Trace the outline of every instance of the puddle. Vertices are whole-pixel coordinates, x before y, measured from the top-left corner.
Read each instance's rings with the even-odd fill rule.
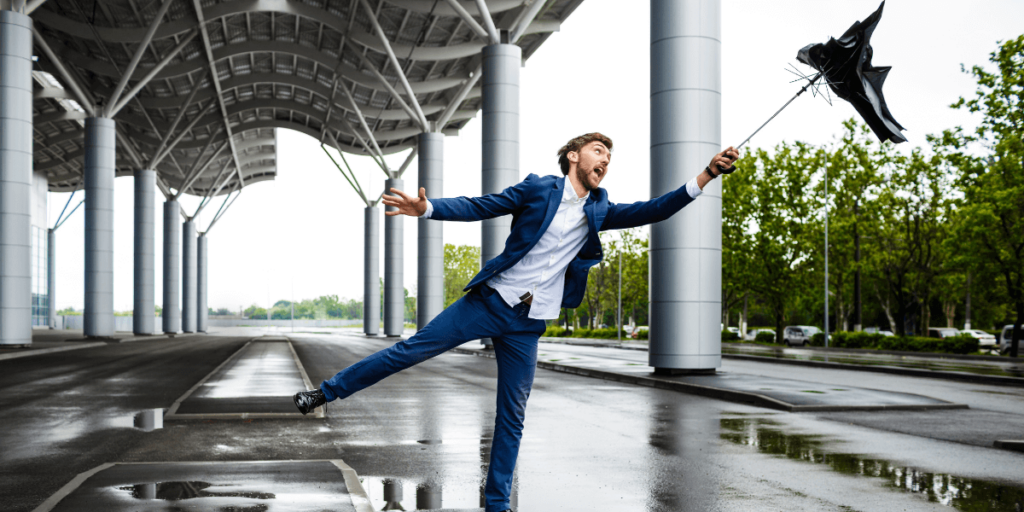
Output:
[[[214,484],[198,481],[176,481],[172,482],[165,482],[138,484],[116,488],[121,491],[126,491],[131,497],[141,500],[152,500],[175,501],[202,498],[212,498],[235,497],[260,500],[271,500],[276,498],[275,494],[252,491],[220,492],[208,491]],[[260,504],[252,507],[231,507],[230,510],[241,511],[255,511],[268,510],[268,505]],[[217,488],[226,487],[222,483]]]
[[[960,477],[955,475],[928,472],[882,459],[877,459],[855,454],[830,452],[826,450],[826,439],[822,436],[786,433],[781,430],[781,424],[770,419],[753,417],[721,418],[721,438],[732,443],[753,447],[760,452],[828,466],[833,470],[845,474],[878,477],[886,480],[886,485],[891,488],[924,496],[930,501],[963,511],[997,511],[1020,512],[1024,509],[1024,489],[989,481]]]
[[[148,409],[136,414],[133,421],[134,427],[147,432],[163,428],[163,423],[164,409],[160,408]]]

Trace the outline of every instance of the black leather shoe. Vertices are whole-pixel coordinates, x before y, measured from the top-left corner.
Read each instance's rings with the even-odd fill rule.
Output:
[[[293,399],[295,404],[301,413],[305,415],[311,412],[319,406],[326,404],[327,400],[321,389],[315,389],[315,390],[300,392],[294,395]]]

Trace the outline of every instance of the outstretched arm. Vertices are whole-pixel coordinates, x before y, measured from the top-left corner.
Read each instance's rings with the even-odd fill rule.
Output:
[[[708,183],[717,176],[721,175],[723,170],[728,170],[738,157],[738,153],[734,148],[730,147],[714,156],[706,171],[701,172],[689,183],[673,191],[648,201],[642,201],[630,204],[611,204],[605,219],[601,226],[601,230],[626,229],[645,225],[666,220],[695,199]],[[715,176],[707,173],[709,169]],[[693,190],[695,184],[697,190]]]
[[[502,216],[513,213],[522,203],[524,191],[530,180],[535,179],[536,175],[530,174],[525,180],[496,194],[490,194],[478,197],[435,198],[432,202],[425,196],[425,189],[420,188],[418,197],[413,197],[393,188],[389,190],[397,196],[383,195],[383,201],[386,206],[394,207],[399,210],[386,212],[388,216],[405,215],[448,221],[478,221]]]

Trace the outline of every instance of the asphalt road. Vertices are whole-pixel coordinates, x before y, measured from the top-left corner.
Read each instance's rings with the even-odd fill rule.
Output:
[[[860,510],[1020,510],[1024,502],[1024,455],[872,424],[874,413],[849,417],[782,413],[651,388],[624,385],[539,369],[529,404],[513,499],[517,511]],[[206,337],[196,341],[168,340],[117,345],[0,362],[0,510],[29,511],[79,473],[105,462],[220,461],[342,459],[358,472],[376,510],[399,503],[405,508],[478,509],[493,425],[495,360],[468,355],[446,354],[392,377],[343,401],[329,404],[325,420],[192,420],[167,422],[163,429],[145,432],[132,428],[131,415],[145,408],[166,407],[241,346],[245,339]],[[363,357],[388,345],[389,341],[341,335],[296,334],[292,344],[314,384]],[[1019,416],[1024,396],[998,394],[986,387],[899,377],[906,391],[947,386],[949,400],[970,397],[972,409]],[[794,367],[742,362],[753,366],[742,371],[780,372],[794,379]],[[834,378],[825,369],[811,378]],[[898,377],[870,375],[871,382]],[[728,360],[724,371],[741,371]]]

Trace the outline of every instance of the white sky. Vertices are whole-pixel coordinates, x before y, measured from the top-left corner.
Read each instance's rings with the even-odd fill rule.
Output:
[[[233,309],[293,297],[299,299],[331,294],[362,300],[363,205],[312,138],[289,130],[278,130],[278,178],[248,187],[210,234],[210,307]],[[614,161],[603,184],[615,203],[649,199],[649,2],[613,0],[586,0],[560,29],[534,55],[521,72],[521,174],[559,174],[554,153],[568,138],[598,130],[614,138]],[[975,126],[977,119],[947,106],[958,98],[973,94],[974,84],[959,66],[985,65],[998,42],[1024,34],[1024,2],[1012,0],[953,1],[949,0],[890,0],[872,40],[875,65],[893,67],[883,90],[894,117],[908,129],[905,149],[925,145],[925,135],[958,125]],[[785,69],[802,46],[842,34],[853,21],[866,17],[879,5],[875,0],[722,0],[722,129],[723,145],[738,144],[798,90]],[[841,121],[856,114],[852,107],[839,100],[832,107],[805,94],[751,141],[752,146],[770,147],[784,140],[825,143],[841,132]],[[458,136],[445,138],[445,196],[480,195],[480,121],[475,118]],[[133,180],[117,179],[115,186],[115,311],[132,309],[133,227]],[[83,213],[78,211],[58,232],[57,307],[83,308]],[[416,222],[405,220],[405,287],[416,290]],[[349,157],[366,191],[380,194],[384,174],[367,158]],[[445,243],[480,245],[480,224],[445,223]],[[158,210],[156,304],[162,304],[162,207]],[[69,194],[49,194],[51,227]],[[219,200],[205,209],[197,225],[203,231],[218,206]],[[417,190],[415,162],[405,175],[407,191]],[[186,210],[194,212],[199,199],[184,199]],[[397,169],[405,155],[390,155],[390,164]]]

